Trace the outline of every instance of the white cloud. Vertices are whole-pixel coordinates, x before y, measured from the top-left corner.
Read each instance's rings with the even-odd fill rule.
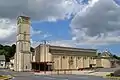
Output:
[[[59,40],[57,41],[50,41],[49,44],[51,45],[58,46],[71,47],[76,47],[75,43],[72,42],[74,41],[68,40]]]
[[[34,29],[31,25],[30,30],[31,36],[33,36],[37,34],[41,34],[43,32],[39,30],[34,30]]]
[[[13,42],[17,39],[15,37],[16,35],[16,25],[12,23],[15,23],[13,22],[9,19],[0,19],[0,44],[8,44]]]
[[[12,1],[8,0],[0,0],[0,11],[1,9],[0,17],[5,18],[15,19],[17,16],[22,14],[25,15],[30,16],[32,19],[37,20],[42,20],[55,21],[59,19],[61,19],[70,18],[71,14],[75,14],[81,7],[80,4],[79,6],[76,0],[10,0]]]
[[[47,33],[43,35],[43,38],[47,38],[52,36],[53,35]]]
[[[11,0],[13,1],[5,0],[0,0],[0,11],[1,9],[0,18],[0,43],[11,43],[15,42],[16,36],[16,31],[15,18],[19,15],[23,13],[23,14],[31,17],[31,19],[39,21],[40,20],[45,21],[43,20],[51,21],[55,21],[59,19],[68,19],[72,16],[70,15],[73,14],[76,16],[72,19],[71,25],[70,25],[72,30],[73,36],[73,41],[69,40],[51,41],[51,44],[56,45],[70,46],[79,45],[105,45],[113,43],[117,43],[120,42],[120,14],[119,16],[120,11],[120,7],[116,6],[113,0],[89,0],[89,5],[80,3],[80,4],[75,0],[32,0]],[[39,31],[34,30],[31,26],[31,31],[32,35],[40,34],[43,32],[38,30]],[[43,37],[45,38],[53,35],[44,34]],[[32,43],[35,43],[34,46],[40,42],[36,42],[32,41]],[[84,6],[84,10],[83,8]]]
[[[95,45],[105,45],[119,43],[120,41],[120,14],[119,16],[120,11],[120,7],[116,6],[116,5],[113,0],[92,0],[91,4],[90,4],[75,16],[72,20],[71,25],[70,25],[72,30],[73,36],[73,40],[77,41],[78,43],[79,41],[79,44],[83,43]]]
[[[57,46],[72,47],[76,47],[75,43],[71,40],[55,40],[57,41],[53,40],[51,41],[47,41],[46,40],[47,44]],[[35,41],[31,40],[31,43],[33,47],[37,47],[39,44],[43,44],[43,41],[38,42],[40,41]]]
[[[76,0],[51,0],[53,1],[49,0],[10,0],[12,1],[8,0],[0,0],[0,21],[1,19],[0,24],[0,43],[4,44],[9,43],[7,44],[15,42],[16,38],[16,20],[14,20],[18,17],[17,16],[21,15],[30,16],[32,20],[37,21],[45,21],[43,20],[50,21],[55,21],[59,19],[67,19],[71,17],[71,14],[76,14],[81,7],[80,4],[79,6]],[[41,31],[36,31],[35,29],[35,32],[31,26],[31,31],[32,35],[41,34]],[[45,33],[43,37],[45,37],[45,38],[51,35],[46,34]]]
[[[2,18],[1,20],[0,18],[0,44],[10,44],[15,43],[16,39],[16,37],[17,27],[15,23],[17,22],[13,20],[12,20],[5,18],[7,19]],[[38,31],[34,30],[31,26],[31,36],[33,36],[37,34],[41,34],[41,31],[37,30]]]
[[[54,40],[50,41],[47,41],[48,46],[49,45],[58,46],[69,47],[73,47],[86,48],[86,49],[90,48],[91,50],[91,48],[96,49],[97,47],[97,46],[91,43],[87,43],[83,42],[84,43],[77,43],[76,41],[70,40]],[[43,42],[42,41],[38,42],[40,41],[35,41],[31,40],[31,44],[33,48],[34,46],[34,48],[41,44],[43,44]]]

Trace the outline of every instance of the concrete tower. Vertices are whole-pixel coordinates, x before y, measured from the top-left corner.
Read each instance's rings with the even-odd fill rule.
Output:
[[[28,17],[23,16],[19,16],[17,19],[17,28],[18,26],[17,31],[17,35],[16,48],[15,59],[14,66],[14,70],[17,71],[30,71],[31,69],[31,59],[30,44],[30,18]]]

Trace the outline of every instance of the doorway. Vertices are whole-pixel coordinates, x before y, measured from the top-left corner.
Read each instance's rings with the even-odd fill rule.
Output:
[[[37,70],[42,71],[51,71],[52,69],[52,65],[48,64],[45,62],[42,62],[38,63],[32,63],[32,70],[36,70],[39,71]]]

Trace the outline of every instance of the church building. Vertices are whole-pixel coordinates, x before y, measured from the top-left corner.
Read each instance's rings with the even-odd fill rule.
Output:
[[[54,46],[46,44],[41,44],[36,47],[35,46],[35,51],[33,54],[30,50],[31,45],[30,40],[30,17],[23,16],[19,16],[17,19],[17,31],[16,48],[16,52],[14,56],[14,71],[25,71],[38,70],[43,71],[60,70],[74,70],[90,68],[97,67],[109,68],[115,65],[115,59],[107,52],[103,53],[105,54],[99,55],[98,56],[97,49],[92,49],[76,48],[70,47]]]
[[[68,47],[54,46],[43,44],[41,44],[35,48],[35,53],[33,57],[34,59],[32,61],[32,69],[41,70],[41,71],[48,70],[46,71],[51,70],[76,70],[82,68],[96,67],[95,66],[96,62],[97,61],[93,58],[96,57],[97,50],[95,49],[90,49],[76,48]]]

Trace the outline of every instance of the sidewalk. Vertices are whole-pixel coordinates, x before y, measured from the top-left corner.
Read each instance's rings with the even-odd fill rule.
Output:
[[[57,75],[62,74],[71,74],[82,75],[86,75],[99,76],[105,76],[110,73],[112,72],[101,72],[87,71],[61,71],[57,72],[53,71],[51,72],[46,72],[45,74],[45,72],[33,73],[36,75],[52,75],[59,74]]]

